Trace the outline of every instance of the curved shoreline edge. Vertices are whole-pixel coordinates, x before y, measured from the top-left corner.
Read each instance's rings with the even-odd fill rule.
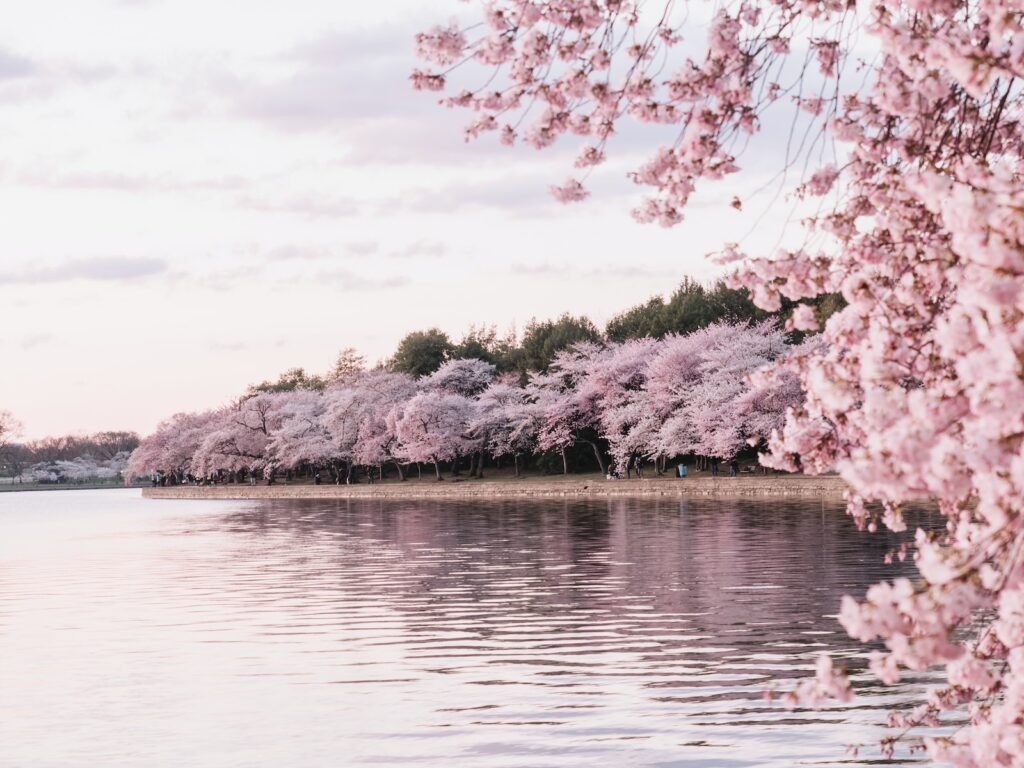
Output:
[[[162,499],[273,500],[278,499],[434,499],[577,498],[657,497],[665,498],[734,497],[770,498],[775,497],[841,498],[846,486],[839,476],[770,476],[631,480],[608,481],[603,479],[495,481],[473,480],[434,482],[421,480],[370,485],[290,485],[256,486],[239,485],[150,487],[142,489],[143,498]]]

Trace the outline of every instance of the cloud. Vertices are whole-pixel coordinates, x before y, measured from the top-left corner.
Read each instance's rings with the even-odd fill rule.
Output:
[[[376,257],[387,259],[432,260],[443,258],[448,252],[447,246],[440,241],[418,240],[399,248],[384,250],[380,242],[372,240],[349,242],[334,246],[321,244],[287,244],[271,248],[265,252],[266,261],[273,262],[347,260],[358,260]]]
[[[226,103],[237,116],[285,131],[327,131],[348,146],[343,158],[348,165],[385,164],[472,164],[508,151],[492,136],[466,144],[462,130],[475,117],[467,112],[446,110],[438,105],[438,94],[415,92],[408,78],[413,69],[422,65],[413,54],[413,38],[418,29],[408,26],[391,26],[331,34],[297,46],[267,62],[283,73],[273,77],[243,77],[223,71],[208,81],[216,101]]]
[[[388,254],[389,258],[406,259],[439,259],[444,257],[448,252],[447,246],[443,242],[435,241],[419,240],[405,247]]]
[[[609,267],[581,270],[575,265],[555,265],[548,262],[542,263],[522,263],[510,265],[509,273],[516,276],[547,277],[571,277],[575,279],[594,279],[606,281],[610,278],[618,279],[641,278],[645,279],[652,278],[674,279],[676,274],[662,269],[632,266]]]
[[[379,251],[379,243],[372,241],[362,241],[350,243],[346,245],[346,250],[349,255],[356,257],[362,257],[374,255]]]
[[[20,56],[4,51],[0,51],[0,80],[13,79],[29,76],[35,73],[36,69],[35,65],[29,60]]]
[[[402,276],[380,277],[369,276],[345,269],[319,271],[314,277],[315,281],[319,284],[326,283],[336,285],[343,291],[367,291],[386,290],[403,287],[410,283],[409,278]]]
[[[292,129],[320,129],[348,122],[387,116],[409,116],[423,107],[413,98],[397,98],[399,94],[413,96],[408,76],[415,64],[412,49],[413,30],[389,27],[331,34],[294,47],[279,57],[278,62],[291,70],[288,75],[264,82],[224,76],[216,85],[228,98],[240,115]]]
[[[231,353],[245,351],[249,349],[249,344],[242,341],[229,341],[225,342],[219,341],[215,341],[209,344],[209,346],[213,351]]]
[[[139,279],[163,273],[168,269],[167,262],[161,259],[145,257],[96,257],[94,258],[71,259],[50,267],[0,272],[0,285],[11,284],[47,284],[81,280],[112,282]]]
[[[360,206],[354,199],[348,198],[328,199],[306,195],[278,201],[249,196],[241,196],[235,200],[236,207],[257,212],[270,213],[296,214],[309,218],[339,218],[357,216],[360,211]]]
[[[35,348],[49,345],[55,342],[56,338],[52,333],[38,333],[36,334],[31,334],[22,338],[20,342],[20,348],[24,351],[28,351]]]
[[[455,182],[440,188],[429,189],[423,188],[409,190],[401,198],[394,200],[390,206],[421,213],[444,213],[455,211],[489,208],[516,215],[539,217],[562,215],[566,208],[554,200],[547,191],[554,179],[553,175],[546,177],[539,174],[534,176],[507,177],[500,180]]]
[[[375,241],[355,241],[336,246],[328,246],[320,244],[307,244],[303,245],[287,244],[270,249],[266,254],[267,260],[272,261],[318,260],[359,258],[369,257],[379,252],[379,244]]]
[[[268,261],[276,262],[283,261],[312,260],[318,260],[328,258],[334,255],[331,249],[321,246],[297,245],[289,244],[272,248],[266,252],[265,257]]]
[[[20,185],[37,187],[75,189],[106,189],[130,192],[145,191],[171,192],[186,191],[228,191],[242,189],[252,184],[252,179],[237,175],[175,179],[165,176],[140,175],[115,171],[65,171],[54,168],[37,167],[22,170],[12,175],[11,180]]]

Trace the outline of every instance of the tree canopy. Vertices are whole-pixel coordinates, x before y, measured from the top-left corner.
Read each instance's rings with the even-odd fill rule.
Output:
[[[389,367],[396,372],[406,373],[415,377],[422,377],[435,372],[452,356],[454,346],[447,334],[435,327],[424,331],[414,331],[405,336],[400,342],[389,363]]]

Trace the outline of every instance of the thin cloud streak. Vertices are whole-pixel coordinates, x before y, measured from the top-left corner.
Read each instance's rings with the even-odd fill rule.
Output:
[[[114,282],[139,279],[156,275],[166,272],[169,265],[163,259],[144,257],[97,257],[95,258],[71,259],[51,267],[0,272],[0,285],[24,285],[62,283],[77,280],[86,280],[106,282]]]

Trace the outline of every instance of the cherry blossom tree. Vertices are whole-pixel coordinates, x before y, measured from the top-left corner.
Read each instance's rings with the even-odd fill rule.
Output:
[[[1017,0],[820,2],[739,0],[714,6],[701,47],[690,40],[692,3],[642,5],[624,0],[494,0],[483,5],[484,27],[439,26],[417,36],[418,52],[434,66],[413,72],[415,87],[441,92],[464,62],[485,68],[481,85],[456,90],[444,103],[473,110],[467,136],[496,131],[504,142],[546,147],[568,134],[586,139],[575,164],[584,171],[603,162],[619,123],[627,118],[664,125],[675,137],[631,176],[654,193],[634,212],[638,220],[677,225],[697,185],[738,173],[745,139],[790,106],[801,131],[779,154],[779,164],[811,166],[793,191],[799,198],[821,198],[820,210],[807,219],[805,245],[774,254],[749,256],[727,243],[718,258],[736,267],[730,283],[747,287],[764,310],[839,291],[847,303],[823,327],[824,345],[781,363],[799,378],[808,395],[769,442],[768,465],[815,472],[837,469],[851,486],[850,510],[862,524],[904,530],[899,507],[914,498],[934,498],[949,521],[945,533],[915,535],[916,558],[924,581],[877,585],[862,603],[844,602],[842,622],[855,637],[885,641],[874,667],[884,681],[896,680],[900,669],[945,666],[948,684],[892,723],[905,732],[957,709],[966,721],[953,735],[922,737],[932,757],[963,767],[1024,765],[1024,588],[1024,372],[1024,138],[1023,133],[1024,11]],[[807,694],[849,694],[841,671],[824,662]],[[551,190],[562,201],[587,197],[583,178],[572,178]],[[791,327],[814,331],[819,322],[810,303],[794,310]],[[853,41],[870,35],[870,57],[850,49]]]
[[[330,466],[336,455],[331,433],[326,423],[325,416],[327,405],[326,399],[318,392],[307,390],[297,390],[289,393],[280,409],[280,427],[271,434],[267,448],[276,465],[288,469],[293,469],[301,465],[309,465],[315,467]]]
[[[785,348],[783,352],[774,354],[775,365],[764,365],[751,372],[748,377],[749,383],[734,401],[733,410],[734,416],[741,425],[748,444],[764,446],[770,436],[779,431],[783,426],[788,413],[801,408],[804,403],[804,391],[797,371],[798,361],[808,354],[816,353],[823,342],[821,335],[815,335],[796,347]]]
[[[749,379],[753,374],[787,351],[785,336],[770,320],[752,326],[740,325],[727,326],[729,331],[703,350],[699,366],[700,380],[689,390],[687,399],[678,410],[679,418],[686,421],[693,437],[689,447],[692,452],[706,456],[730,459],[748,446],[749,441],[767,437],[766,420],[773,429],[781,425],[787,407],[800,404],[799,389],[796,402],[774,400],[766,387],[761,397],[753,397]],[[777,411],[769,411],[772,404],[782,408]]]
[[[275,433],[281,429],[286,413],[286,407],[295,395],[295,391],[263,392],[242,399],[236,406],[220,411],[217,427],[208,433],[192,458],[192,466],[201,473],[215,472],[219,470],[236,471],[243,470],[254,476],[262,475],[268,483],[272,482],[278,463],[273,453],[271,444]]]
[[[446,362],[435,372],[427,377],[424,382],[426,387],[469,397],[478,395],[491,383],[495,376],[496,370],[495,365],[476,359],[459,359]]]
[[[21,434],[22,426],[20,422],[8,411],[4,410],[0,410],[0,448],[3,448]]]
[[[15,440],[21,435],[22,425],[9,411],[0,410],[0,467],[11,469],[13,475],[13,468],[8,466],[15,454]]]
[[[375,465],[379,466],[389,462],[394,463],[400,479],[405,480],[401,456],[397,453],[398,436],[395,430],[396,416],[401,407],[413,398],[419,389],[417,383],[410,375],[382,370],[376,370],[366,374],[357,382],[359,409],[356,438],[352,446],[352,457],[357,463],[369,466]]]
[[[123,476],[130,454],[123,450],[108,458],[96,458],[87,454],[70,460],[60,460],[36,463],[27,469],[26,474],[37,482],[48,483],[82,483],[86,482],[115,480]]]
[[[566,449],[579,442],[586,442],[591,446],[603,474],[605,470],[605,462],[597,445],[592,438],[597,436],[599,421],[598,402],[592,398],[579,396],[579,388],[591,367],[610,354],[608,349],[599,343],[583,342],[557,353],[545,373],[532,373],[529,383],[529,394],[540,410],[540,426],[537,443],[540,450],[555,450],[561,454],[564,474],[568,473]]]
[[[496,457],[512,456],[515,477],[520,477],[519,459],[522,455],[531,453],[537,445],[537,434],[540,428],[540,415],[537,405],[531,402],[525,389],[508,380],[495,381],[477,398],[475,411],[470,424],[470,433],[480,439],[484,448]]]
[[[454,460],[457,456],[464,455],[476,444],[469,436],[469,429],[472,416],[472,402],[464,396],[427,390],[416,395],[398,411],[394,412],[391,417],[394,431],[398,441],[397,454],[409,461],[430,463],[434,465],[437,479],[441,481],[440,463]]]
[[[424,381],[426,387],[471,398],[471,408],[476,409],[477,405],[475,399],[494,379],[497,368],[492,364],[476,359],[459,359],[447,362]],[[466,443],[470,458],[470,466],[469,473],[471,477],[481,477],[486,436],[482,436],[474,442],[469,438],[475,434],[471,430]],[[458,464],[460,456],[453,458],[453,474],[459,474]],[[474,416],[470,416],[470,421],[474,420]]]
[[[153,434],[143,439],[131,455],[122,474],[126,482],[130,483],[135,478],[160,472],[171,474],[180,483],[188,473],[200,471],[193,458],[209,433],[220,425],[223,415],[220,411],[207,411],[198,413],[178,413],[159,425]]]
[[[701,384],[706,352],[730,338],[730,327],[726,324],[716,324],[685,336],[668,336],[659,347],[649,366],[643,398],[645,407],[651,421],[645,426],[651,434],[646,438],[653,454],[676,456],[694,452],[697,437],[692,420],[683,410],[692,399],[694,390]]]
[[[637,427],[647,422],[647,409],[639,397],[646,382],[647,368],[660,343],[648,337],[608,347],[607,353],[590,366],[578,386],[577,399],[598,413],[598,432],[608,443],[612,457],[619,468],[627,470],[631,461],[650,453],[643,443],[643,431]],[[602,463],[602,473],[606,470]]]

